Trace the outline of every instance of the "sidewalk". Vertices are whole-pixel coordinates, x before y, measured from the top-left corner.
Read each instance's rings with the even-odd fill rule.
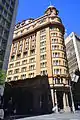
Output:
[[[36,116],[32,117],[28,117],[20,119],[15,119],[18,120],[80,120],[80,112],[76,113],[65,112],[63,113],[55,113],[44,115]]]

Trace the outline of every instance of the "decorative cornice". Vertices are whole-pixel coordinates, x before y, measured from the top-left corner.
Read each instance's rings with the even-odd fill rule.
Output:
[[[62,29],[63,27],[63,34],[65,32],[65,28],[64,28],[63,24],[56,22],[47,22],[43,25],[41,25],[35,28],[34,28],[31,30],[27,32],[26,32],[22,35],[18,36],[14,38],[13,39],[13,43],[16,39],[17,40],[27,37],[26,36],[38,31],[42,29],[51,25],[57,25],[61,27]]]

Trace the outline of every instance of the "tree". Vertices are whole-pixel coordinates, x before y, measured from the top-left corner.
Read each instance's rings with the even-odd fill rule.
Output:
[[[6,76],[6,72],[2,70],[0,70],[0,119],[3,119],[4,117],[3,102],[4,101],[3,98],[4,100],[3,96],[4,92],[4,88]]]
[[[4,85],[5,83],[6,76],[6,72],[2,70],[0,70],[0,85]]]

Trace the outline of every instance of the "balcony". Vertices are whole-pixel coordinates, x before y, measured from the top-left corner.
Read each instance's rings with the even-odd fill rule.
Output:
[[[28,44],[24,49],[23,52],[28,52],[29,48]]]
[[[31,45],[30,48],[30,50],[32,50],[36,49],[36,45]]]

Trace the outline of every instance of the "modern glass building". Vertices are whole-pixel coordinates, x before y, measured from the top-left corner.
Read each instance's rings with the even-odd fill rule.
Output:
[[[0,69],[6,70],[8,65],[9,56],[11,47],[13,34],[15,23],[16,15],[18,4],[18,0],[0,0]]]

